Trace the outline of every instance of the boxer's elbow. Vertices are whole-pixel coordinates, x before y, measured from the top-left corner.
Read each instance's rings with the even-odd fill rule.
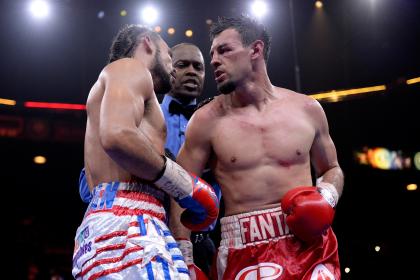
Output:
[[[124,145],[123,140],[124,142],[124,134],[126,134],[125,129],[117,127],[113,127],[115,128],[111,128],[101,129],[100,134],[100,142],[103,148],[108,154],[112,154],[117,153],[122,149]]]

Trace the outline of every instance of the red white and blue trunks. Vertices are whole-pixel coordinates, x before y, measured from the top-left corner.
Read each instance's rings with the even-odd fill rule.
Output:
[[[72,274],[77,279],[123,279],[127,280],[134,279],[154,279],[158,280],[189,279],[189,273],[180,251],[165,222],[165,211],[163,205],[164,193],[153,186],[137,182],[131,183],[112,182],[99,184],[93,191],[93,197],[86,212],[83,220],[76,232]]]

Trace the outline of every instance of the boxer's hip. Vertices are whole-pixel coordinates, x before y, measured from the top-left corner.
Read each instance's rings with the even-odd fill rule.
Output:
[[[111,182],[109,183],[101,183],[92,190],[92,199],[85,214],[85,218],[90,215],[102,215],[111,214],[119,216],[125,216],[147,214],[163,220],[165,219],[165,210],[163,206],[165,194],[162,190],[158,189],[152,185],[135,182]]]

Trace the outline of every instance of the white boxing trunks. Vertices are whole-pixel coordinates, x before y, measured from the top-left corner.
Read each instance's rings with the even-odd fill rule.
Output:
[[[72,274],[77,279],[123,279],[127,280],[134,279],[154,279],[158,280],[181,279],[190,279],[188,269],[185,264],[181,253],[165,222],[165,212],[163,205],[164,193],[155,187],[137,182],[131,183],[111,182],[113,183],[103,183],[95,187],[93,191],[93,197],[89,205],[82,222],[76,232]]]

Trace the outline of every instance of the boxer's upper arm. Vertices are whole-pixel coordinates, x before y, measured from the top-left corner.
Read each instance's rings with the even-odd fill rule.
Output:
[[[193,116],[188,124],[185,141],[181,148],[176,161],[187,170],[194,173],[199,176],[205,168],[211,152],[211,147],[210,134],[212,130],[211,126],[212,122],[206,110],[199,110]]]
[[[158,151],[155,150],[152,141],[138,128],[144,115],[144,103],[151,99],[153,92],[153,85],[150,74],[147,69],[138,62],[131,59],[122,59],[122,61],[117,61],[106,67],[103,73],[103,78],[105,86],[104,95],[101,104],[100,114],[99,135],[102,147],[109,156],[122,168],[134,175],[145,180],[153,180],[162,168],[163,161]]]
[[[311,160],[316,172],[318,176],[320,176],[329,170],[335,167],[339,167],[335,146],[330,136],[329,131],[328,122],[325,113],[320,105],[317,101],[313,106],[312,114],[316,132],[313,143],[311,149]]]
[[[153,85],[146,69],[143,70],[139,65],[130,61],[122,61],[118,63],[109,66],[103,74],[105,82],[105,91],[101,105],[100,118],[100,132],[101,140],[107,140],[108,136],[116,134],[122,130],[129,129],[137,129],[143,117],[144,111],[144,101],[153,89]]]

